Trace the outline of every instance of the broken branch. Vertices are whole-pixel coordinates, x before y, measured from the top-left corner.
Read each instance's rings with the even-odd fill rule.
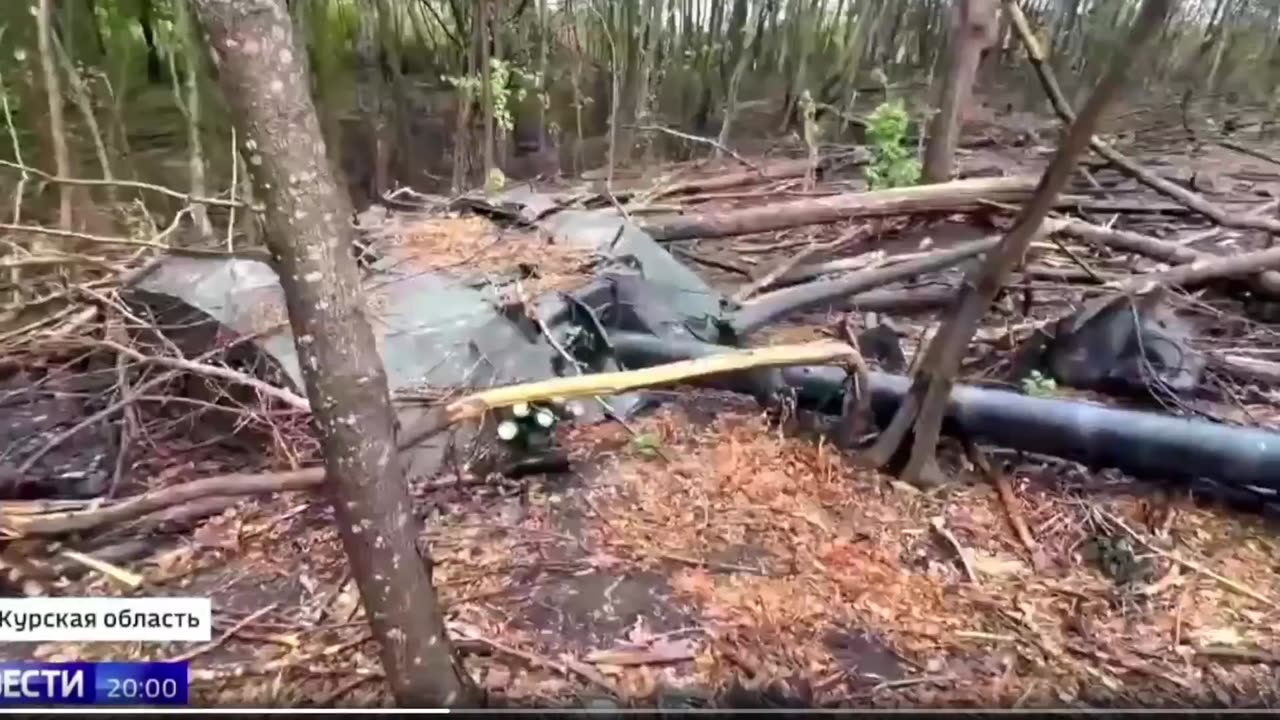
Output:
[[[282,473],[240,474],[209,477],[145,493],[115,505],[88,510],[54,513],[32,516],[17,516],[9,514],[0,515],[0,527],[24,536],[37,535],[50,535],[91,530],[110,524],[135,519],[169,507],[204,497],[222,495],[238,495],[306,489],[317,486],[324,480],[325,472],[323,466]]]
[[[1169,263],[1186,264],[1204,261],[1213,261],[1217,256],[1139,233],[1102,227],[1076,219],[1064,220],[1054,218],[1044,221],[1050,232],[1062,233],[1119,250],[1138,253],[1147,257]],[[1268,270],[1259,273],[1253,280],[1253,286],[1272,295],[1280,295],[1280,272]]]
[[[616,394],[632,390],[672,384],[691,379],[745,370],[801,365],[846,364],[859,355],[855,349],[844,343],[822,341],[810,343],[777,346],[736,351],[629,371],[620,371],[548,380],[489,389],[459,399],[429,412],[409,431],[399,445],[402,450],[437,434],[455,423],[480,417],[489,411],[523,402],[531,403],[556,398],[568,399]]]
[[[151,183],[117,179],[94,179],[72,178],[57,176],[17,162],[0,159],[0,166],[20,171],[25,175],[33,175],[49,183],[95,187],[118,187],[151,191],[190,203],[228,207],[247,207],[245,203],[211,197],[193,195]]]

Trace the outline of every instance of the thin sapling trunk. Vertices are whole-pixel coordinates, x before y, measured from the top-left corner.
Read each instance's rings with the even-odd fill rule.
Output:
[[[309,401],[325,461],[326,485],[338,529],[389,684],[400,706],[469,706],[476,700],[469,678],[454,655],[431,578],[431,560],[418,544],[419,522],[414,518],[403,466],[397,461],[397,424],[390,400],[384,366],[365,312],[366,302],[352,250],[351,200],[340,190],[328,159],[319,120],[304,74],[300,46],[294,42],[293,27],[282,0],[192,0],[218,65],[218,81],[238,126],[253,183],[266,209],[267,241],[282,286]]]
[[[936,447],[953,381],[979,322],[1015,267],[1020,263],[1058,195],[1073,172],[1079,156],[1088,146],[1104,110],[1121,88],[1127,72],[1137,63],[1141,50],[1163,25],[1176,0],[1145,0],[1128,37],[1074,123],[1069,127],[1052,161],[1016,221],[999,245],[988,253],[983,264],[970,273],[942,323],[941,328],[929,344],[914,375],[913,384],[890,423],[863,458],[863,463],[884,468],[895,456],[909,431],[915,431],[910,455],[900,475],[904,481],[921,484],[937,484],[945,479],[936,461]]]

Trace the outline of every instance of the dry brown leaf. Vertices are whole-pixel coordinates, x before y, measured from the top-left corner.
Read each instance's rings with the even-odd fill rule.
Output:
[[[619,647],[612,650],[602,650],[589,653],[585,660],[595,665],[616,665],[620,666],[637,665],[654,665],[694,659],[695,643],[687,639],[677,639],[677,641],[657,641],[646,647]]]
[[[1233,647],[1241,644],[1245,639],[1235,627],[1210,627],[1194,630],[1189,636],[1200,645],[1229,646]]]
[[[218,519],[200,525],[192,534],[193,540],[202,547],[228,550],[232,552],[238,552],[240,548],[239,534]]]
[[[993,577],[1005,577],[1025,574],[1028,570],[1027,565],[1017,558],[1001,554],[990,554],[979,551],[973,551],[970,560],[975,570],[985,575]]]
[[[193,557],[193,549],[187,546],[182,546],[170,551],[156,556],[151,559],[161,573],[167,575],[173,572],[183,565],[188,565],[191,561]]]
[[[295,633],[289,633],[287,634],[278,634],[270,635],[267,639],[274,643],[284,645],[294,649],[302,647],[302,642],[300,636]]]

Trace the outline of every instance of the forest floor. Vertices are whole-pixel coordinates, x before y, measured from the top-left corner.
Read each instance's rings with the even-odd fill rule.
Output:
[[[1280,702],[1280,534],[1273,519],[1109,472],[1089,472],[1065,461],[998,453],[1012,489],[1011,499],[948,452],[957,482],[929,493],[855,466],[807,419],[785,431],[769,424],[750,399],[706,390],[675,391],[661,409],[628,422],[568,427],[559,439],[573,460],[571,473],[503,481],[465,478],[415,488],[450,626],[472,676],[498,703],[680,706],[710,704],[900,707],[1271,707]],[[328,507],[310,493],[290,492],[225,502],[219,514],[144,542],[144,550],[116,564],[145,579],[142,591],[95,572],[42,590],[60,595],[159,594],[212,597],[216,627],[211,644],[50,644],[4,648],[3,655],[61,659],[190,659],[195,704],[357,706],[391,702]],[[955,216],[861,221],[685,245],[676,255],[728,292],[817,239],[860,233],[866,249],[901,255],[989,234],[1009,220]],[[1154,149],[1135,154],[1149,168],[1198,186],[1214,202],[1235,212],[1280,197],[1280,164],[1211,143],[1180,151],[1153,140]],[[1125,185],[1113,171],[1093,168],[1111,196],[1077,215],[1205,248],[1260,248],[1259,233],[1220,231],[1167,200]],[[170,422],[129,469],[147,490],[222,472],[281,467],[260,448],[199,447],[181,439],[182,424]],[[1078,305],[1087,283],[1020,279],[1038,299],[1029,315],[1014,301],[991,314],[966,377],[998,376],[1019,330]],[[1276,350],[1280,325],[1250,320],[1231,297],[1192,297],[1203,317],[1198,347]],[[1184,409],[1280,430],[1275,386],[1224,382],[1199,395]],[[1038,173],[1053,150],[1044,140],[1019,147],[1003,137],[967,143],[961,174]],[[703,211],[852,188],[856,181],[828,177],[813,190],[798,190],[794,180],[742,193],[681,199]],[[6,404],[11,449],[57,431],[56,420],[78,410]],[[815,312],[761,335],[774,342],[822,336],[835,315]],[[51,454],[48,464],[83,468],[112,454],[87,436]],[[929,308],[883,313],[904,329],[907,357],[936,317]],[[1138,273],[1154,263],[1090,254],[1096,266]],[[7,569],[45,540],[22,539],[6,546]],[[1046,267],[1073,268],[1071,257],[1049,248],[1039,256]],[[1029,526],[1037,548],[1032,552],[1010,526],[1014,514]],[[955,271],[930,275],[912,284],[955,287]],[[57,374],[53,366],[10,381],[8,395],[17,398],[36,373]]]

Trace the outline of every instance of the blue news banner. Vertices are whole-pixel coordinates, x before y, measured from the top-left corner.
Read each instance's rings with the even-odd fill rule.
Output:
[[[0,662],[0,707],[31,706],[182,706],[188,704],[189,680],[189,664],[185,662],[72,662],[66,663]]]

